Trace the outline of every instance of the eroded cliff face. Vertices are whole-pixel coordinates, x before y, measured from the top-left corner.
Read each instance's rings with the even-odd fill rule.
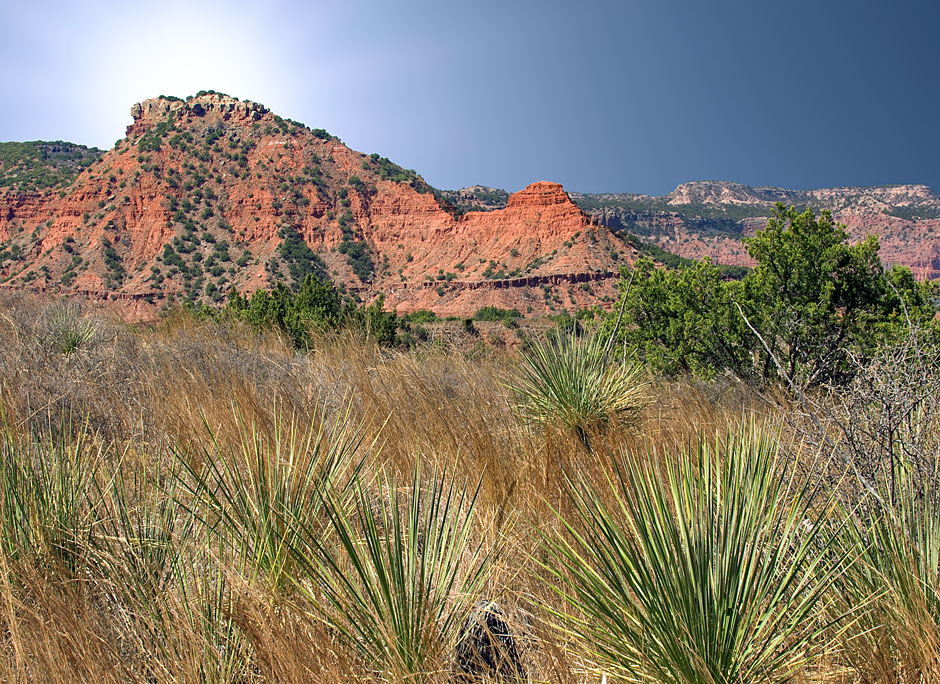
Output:
[[[882,261],[907,266],[920,278],[940,279],[940,198],[929,187],[922,185],[904,185],[873,187],[846,187],[799,191],[770,187],[755,187],[729,182],[695,182],[681,185],[672,193],[659,197],[630,194],[575,194],[574,198],[594,219],[616,231],[627,230],[669,251],[688,258],[702,259],[707,256],[720,263],[749,266],[754,265],[741,241],[765,226],[776,202],[800,208],[830,209],[837,221],[844,224],[853,240],[861,240],[873,233],[880,238]]]
[[[237,99],[223,94],[212,93],[185,100],[173,98],[154,98],[132,105],[130,113],[134,123],[127,128],[126,136],[131,137],[146,134],[154,122],[167,121],[171,116],[182,124],[192,125],[201,120],[205,126],[225,122],[258,122],[270,111],[265,107],[257,103]]]
[[[561,312],[613,300],[618,265],[631,263],[633,253],[606,228],[593,224],[557,183],[538,182],[511,196],[505,209],[459,215],[447,210],[421,178],[379,156],[356,152],[328,133],[277,117],[263,106],[212,92],[188,99],[156,98],[133,105],[126,137],[65,187],[42,193],[0,193],[0,286],[80,294],[117,303],[129,318],[151,318],[170,300],[220,303],[231,286],[243,291],[301,279],[308,271],[327,276],[367,300],[386,292],[386,302],[402,311],[425,307],[439,314],[469,316],[485,304],[516,308],[533,313]]]
[[[917,278],[940,280],[940,219],[907,220],[880,214],[862,214],[850,212],[836,212],[833,220],[845,225],[851,240],[860,241],[873,234],[879,237],[881,260],[887,265],[897,264],[910,268]],[[677,217],[662,230],[645,238],[672,252],[688,258],[702,259],[708,255],[714,262],[736,265],[753,266],[753,262],[740,238],[751,237],[767,224],[765,217],[741,220],[739,235],[701,233],[685,218]]]
[[[766,211],[778,202],[788,205],[823,207],[835,212],[846,211],[857,214],[882,213],[903,207],[925,211],[935,211],[940,209],[940,198],[926,185],[899,185],[860,187],[838,187],[809,190],[795,190],[766,186],[754,187],[739,183],[720,181],[698,181],[679,185],[675,190],[659,199],[672,206],[725,207],[758,207]]]
[[[557,183],[537,182],[510,196],[505,210],[470,212],[456,219],[445,213],[430,212],[433,222],[411,221],[421,211],[378,216],[375,243],[394,260],[391,266],[400,270],[400,284],[393,278],[380,285],[391,303],[402,310],[429,308],[442,315],[467,315],[483,306],[515,307],[524,312],[543,313],[559,310],[570,310],[610,301],[615,295],[618,265],[632,263],[635,254],[607,229],[593,224]],[[411,225],[411,230],[400,231],[402,225]]]

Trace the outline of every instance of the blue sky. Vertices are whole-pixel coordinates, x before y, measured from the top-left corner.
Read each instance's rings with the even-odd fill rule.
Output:
[[[444,189],[480,183],[516,190],[535,180],[555,180],[576,191],[665,193],[686,180],[716,179],[795,188],[923,182],[940,191],[940,38],[940,3],[903,0],[879,3],[843,0],[792,0],[788,2],[659,0],[610,2],[389,0],[328,2],[170,0],[163,3],[0,1],[0,140],[62,139],[108,148],[123,134],[133,102],[161,94],[185,95],[209,88],[264,103],[279,114],[331,132],[359,151],[381,153]]]

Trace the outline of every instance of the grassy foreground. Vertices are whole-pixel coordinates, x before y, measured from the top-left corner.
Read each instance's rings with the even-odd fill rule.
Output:
[[[860,387],[791,404],[729,380],[666,382],[610,359],[614,371],[579,361],[570,339],[560,350],[577,362],[560,371],[548,345],[535,346],[525,362],[516,351],[468,358],[455,351],[388,352],[347,336],[325,339],[312,354],[296,354],[289,342],[242,327],[177,316],[150,330],[133,329],[60,303],[8,298],[0,309],[0,679],[27,682],[430,682],[487,680],[565,682],[931,682],[940,680],[940,502],[933,474],[938,427],[923,395],[883,431],[852,428],[877,425],[875,410],[898,400],[905,379],[875,369],[859,376],[883,398],[867,402]],[[920,364],[916,387],[933,387],[935,363]],[[615,401],[603,403],[603,387],[611,387]],[[593,372],[580,391],[565,391]]]

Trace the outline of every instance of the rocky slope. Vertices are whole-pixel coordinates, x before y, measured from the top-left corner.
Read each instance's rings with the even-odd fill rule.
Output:
[[[79,172],[99,159],[104,152],[98,149],[61,141],[33,141],[29,142],[0,142],[0,191],[26,192],[43,190],[69,184]]]
[[[683,184],[667,195],[569,193],[572,200],[595,220],[616,232],[627,231],[674,254],[697,259],[709,256],[718,263],[741,266],[751,265],[751,261],[741,240],[765,226],[776,202],[800,208],[830,209],[838,221],[844,224],[853,239],[862,239],[871,233],[879,235],[883,262],[908,266],[920,277],[940,279],[940,197],[925,185],[904,185],[869,187],[846,187],[799,191],[773,187],[753,187],[733,182],[703,181]],[[482,186],[475,186],[445,193],[459,208],[495,210],[501,207],[504,191]]]
[[[505,209],[460,212],[416,175],[381,157],[355,152],[329,133],[278,117],[262,105],[207,91],[186,99],[160,97],[134,105],[126,137],[58,189],[42,191],[16,188],[0,191],[0,286],[79,294],[117,302],[129,319],[151,318],[169,301],[220,303],[229,287],[249,291],[281,281],[296,283],[309,272],[329,277],[366,301],[384,292],[387,304],[402,311],[425,307],[441,315],[470,315],[486,304],[536,313],[561,312],[612,299],[619,264],[630,262],[634,253],[622,240],[584,214],[557,183],[538,182],[507,198]]]
[[[741,240],[764,226],[776,202],[801,208],[830,209],[838,222],[844,223],[853,239],[862,239],[872,233],[879,236],[883,262],[907,265],[920,277],[940,279],[940,198],[926,185],[830,188],[805,191],[796,191],[770,187],[754,187],[728,182],[697,182],[680,185],[674,192],[660,197],[620,194],[593,194],[571,193],[572,199],[595,219],[613,229],[630,231],[668,251],[690,258],[709,256],[716,262],[749,266],[750,260]]]

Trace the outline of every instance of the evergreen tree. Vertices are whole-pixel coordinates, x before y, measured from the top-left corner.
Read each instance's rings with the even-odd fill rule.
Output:
[[[938,293],[935,284],[917,281],[908,269],[896,266],[886,270],[880,260],[877,236],[851,245],[844,227],[834,222],[829,212],[798,211],[778,204],[766,227],[745,243],[756,265],[741,281],[728,281],[707,259],[672,271],[656,268],[650,259],[639,259],[625,306],[626,324],[622,333],[642,357],[664,374],[691,373],[705,377],[727,369],[744,378],[766,382],[779,378],[778,364],[790,379],[802,386],[847,381],[857,366],[881,345],[908,333],[911,325],[937,333],[934,302]]]

